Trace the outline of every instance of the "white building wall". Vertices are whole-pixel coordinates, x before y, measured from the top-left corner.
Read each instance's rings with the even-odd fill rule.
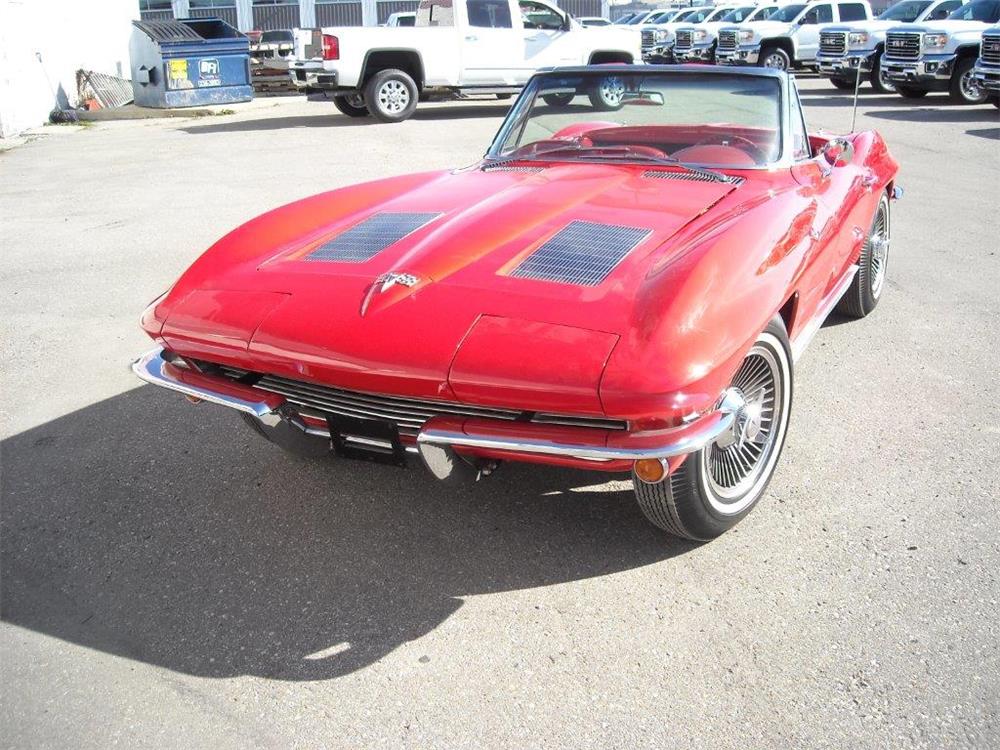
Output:
[[[79,0],[0,0],[0,137],[8,137],[46,122],[50,111],[57,106],[76,106],[76,69],[88,69],[129,78],[128,44],[132,29],[131,20],[138,18],[138,0],[101,0],[97,3]]]

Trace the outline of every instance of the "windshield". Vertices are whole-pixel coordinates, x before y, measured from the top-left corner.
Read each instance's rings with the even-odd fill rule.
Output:
[[[775,11],[767,20],[786,22],[792,22],[807,6],[803,4],[796,4],[782,7]]]
[[[727,12],[720,18],[718,20],[731,23],[738,23],[744,21],[752,14],[755,9],[754,5],[745,7],[733,9]]]
[[[781,151],[781,84],[776,76],[665,71],[603,74],[543,74],[534,77],[507,118],[488,158],[511,160],[610,161],[640,163],[678,161],[703,167],[753,168],[766,166],[779,160]]]
[[[673,16],[677,15],[677,11],[667,11],[659,14],[655,14],[644,22],[646,24],[656,24],[668,22]]]
[[[890,7],[877,17],[880,20],[898,21],[908,23],[914,22],[927,7],[931,4],[930,0],[905,0]]]
[[[647,17],[648,13],[644,12],[640,12],[626,22],[629,25],[637,25],[641,23]]]
[[[722,7],[711,12],[704,20],[707,21],[712,21],[721,20],[723,16],[730,12]]]
[[[1000,0],[972,0],[974,1],[956,10],[947,18],[957,20],[971,20],[989,23],[995,23],[1000,21]]]

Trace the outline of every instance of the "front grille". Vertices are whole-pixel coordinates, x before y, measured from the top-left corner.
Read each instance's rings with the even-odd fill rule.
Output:
[[[331,261],[353,263],[360,263],[369,260],[388,247],[440,216],[438,213],[379,213],[355,225],[318,247],[305,258],[310,261]]]
[[[626,421],[596,417],[550,414],[477,406],[454,402],[420,399],[342,389],[198,361],[199,369],[250,385],[260,390],[281,395],[307,415],[318,417],[328,414],[365,419],[386,420],[396,423],[401,435],[415,437],[425,422],[435,416],[496,419],[508,421],[520,420],[538,424],[564,425],[619,430],[627,429]]]
[[[823,31],[820,35],[820,53],[824,55],[833,56],[843,56],[846,52],[846,33],[842,32],[833,32]]]
[[[651,234],[650,229],[602,224],[578,220],[572,222],[545,242],[509,273],[512,277],[550,281],[585,286],[596,286],[602,282],[630,251]]]
[[[920,54],[920,50],[921,34],[913,32],[889,32],[886,39],[885,56],[888,59],[907,60],[915,60],[919,58]]]
[[[690,30],[677,30],[676,39],[675,50],[682,50],[691,48],[693,43],[693,32]]]
[[[643,173],[643,177],[656,179],[710,182],[716,182],[716,180],[711,176],[695,172],[685,172],[658,170],[649,170]],[[737,176],[724,175],[728,183],[738,186],[744,182],[745,178]]]
[[[721,30],[718,36],[717,49],[724,51],[731,51],[736,49],[737,45],[737,32],[734,30]]]
[[[981,48],[981,58],[984,63],[1000,65],[1000,35],[984,35],[982,39]]]
[[[655,30],[641,30],[641,47],[643,51],[647,51],[653,47],[655,43]]]

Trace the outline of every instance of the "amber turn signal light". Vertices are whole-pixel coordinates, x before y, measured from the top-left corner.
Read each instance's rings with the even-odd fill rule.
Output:
[[[651,459],[641,459],[634,462],[634,470],[637,477],[642,481],[649,484],[654,484],[660,482],[667,476],[668,472],[667,463],[664,459],[653,458]]]

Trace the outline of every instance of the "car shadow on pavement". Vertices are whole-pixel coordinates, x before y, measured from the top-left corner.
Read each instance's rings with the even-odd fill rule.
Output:
[[[695,548],[660,533],[643,520],[625,482],[599,488],[609,475],[526,466],[506,466],[482,483],[453,489],[434,481],[420,467],[401,469],[333,459],[310,462],[288,456],[249,431],[232,413],[207,405],[195,406],[145,385],[2,441],[2,620],[65,641],[188,674],[208,677],[259,676],[283,680],[323,680],[349,674],[435,629],[462,605],[462,597],[580,580],[656,563]]]
[[[935,109],[924,108],[920,109],[873,112],[865,113],[870,117],[894,121],[958,123],[1000,122],[1000,117],[996,108],[991,105],[969,107],[958,105],[950,107]]]
[[[278,117],[266,117],[187,125],[177,129],[188,134],[197,135],[220,133],[247,132],[281,130],[300,128],[363,127],[379,127],[384,125],[370,118],[351,118],[335,112],[331,103],[330,111],[309,115]],[[418,121],[426,121],[495,118],[501,119],[509,109],[510,103],[505,103],[478,105],[455,105],[418,107],[411,119]],[[388,124],[384,127],[398,127],[393,124]]]

